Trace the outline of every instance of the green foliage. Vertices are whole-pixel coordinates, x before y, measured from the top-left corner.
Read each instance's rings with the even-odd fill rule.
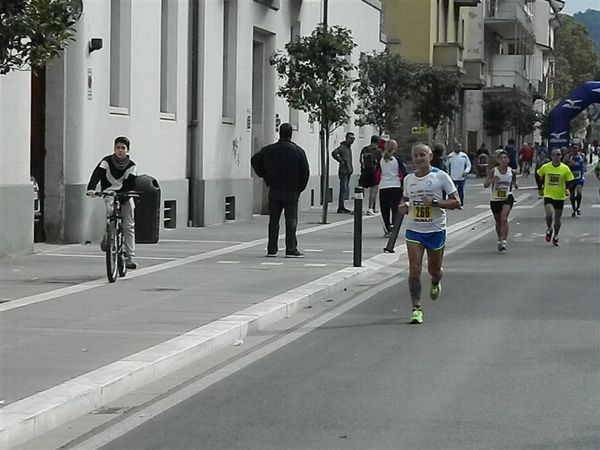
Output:
[[[600,58],[600,11],[596,10],[589,9],[584,12],[576,13],[573,17],[575,21],[583,25],[588,31],[591,37],[595,44],[597,53]]]
[[[490,95],[484,97],[483,108],[483,114],[484,126],[489,136],[496,136],[501,135],[503,131],[511,125],[511,120],[513,108],[513,101],[502,95]]]
[[[556,67],[555,94],[556,99],[564,98],[573,89],[588,81],[595,80],[600,73],[600,58],[596,52],[595,45],[585,27],[577,22],[570,16],[562,15],[560,17],[562,26],[557,29],[555,39]]]
[[[405,60],[400,55],[390,54],[387,50],[382,52],[374,52],[370,54],[361,53],[359,65],[359,77],[358,82],[354,89],[358,97],[358,106],[355,111],[358,117],[355,122],[356,126],[371,125],[377,127],[380,134],[393,129],[396,124],[400,122],[399,116],[401,105],[410,95],[414,79],[414,66]]]
[[[74,26],[81,14],[82,5],[81,0],[13,0],[0,2],[0,74],[5,74],[12,70],[16,70],[30,68],[35,69],[43,67],[46,63],[61,53],[73,39],[75,31]]]
[[[518,135],[523,137],[530,134],[534,131],[536,121],[538,120],[538,116],[531,106],[521,102],[517,102],[513,104],[509,121],[514,128],[517,134]]]
[[[459,96],[461,85],[461,76],[457,73],[438,69],[428,66],[420,66],[417,71],[412,95],[415,117],[423,124],[431,128],[436,131],[443,118],[453,119],[455,113],[460,109]]]
[[[278,96],[285,97],[291,107],[306,112],[311,122],[317,121],[327,128],[341,125],[349,120],[349,107],[352,101],[351,90],[352,80],[351,75],[354,67],[349,58],[355,45],[349,30],[343,27],[337,26],[326,28],[321,24],[308,36],[301,37],[285,45],[285,52],[280,51],[271,57],[270,63],[275,66],[277,73],[285,82],[277,91]]]

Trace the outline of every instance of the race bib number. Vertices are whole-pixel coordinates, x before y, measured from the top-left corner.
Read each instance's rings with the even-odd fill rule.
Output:
[[[507,197],[507,191],[502,189],[497,189],[495,193],[496,198],[501,199],[506,199]]]
[[[413,208],[413,218],[415,222],[432,222],[432,206],[414,205]]]
[[[549,177],[549,184],[554,186],[558,186],[560,181],[560,175],[558,174],[549,174],[548,179]]]

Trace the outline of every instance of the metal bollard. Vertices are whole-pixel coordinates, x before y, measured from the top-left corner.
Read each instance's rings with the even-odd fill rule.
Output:
[[[353,260],[353,267],[361,267],[362,261],[362,209],[364,194],[363,187],[357,186],[354,191],[354,237]]]

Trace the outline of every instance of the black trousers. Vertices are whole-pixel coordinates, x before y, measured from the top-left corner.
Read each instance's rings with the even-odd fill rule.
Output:
[[[279,224],[282,211],[284,211],[285,224],[286,230],[285,236],[286,248],[286,252],[297,250],[297,243],[296,234],[298,215],[298,208],[299,194],[298,192],[270,189],[269,194],[269,218],[268,239],[267,252],[272,254],[278,252],[278,246]]]
[[[398,207],[402,194],[402,189],[398,187],[396,188],[389,188],[379,189],[380,203],[380,209],[385,228],[387,232],[390,232],[396,216],[398,213]]]

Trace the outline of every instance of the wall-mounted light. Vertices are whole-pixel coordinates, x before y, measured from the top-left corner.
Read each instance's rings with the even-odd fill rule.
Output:
[[[94,51],[102,49],[103,45],[103,40],[100,38],[91,38],[89,42],[88,49],[89,47],[89,53],[91,53]]]

